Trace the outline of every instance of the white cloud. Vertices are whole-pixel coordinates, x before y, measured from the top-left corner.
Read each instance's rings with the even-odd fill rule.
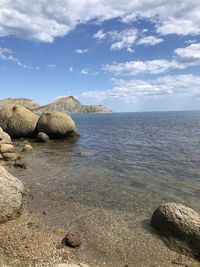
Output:
[[[200,96],[200,77],[192,75],[176,75],[174,76],[168,76],[160,77],[156,79],[142,80],[135,79],[131,80],[121,80],[123,79],[115,80],[114,83],[113,88],[109,90],[99,91],[88,91],[83,93],[82,97],[92,98],[93,99],[97,99],[98,101],[105,100],[111,101],[116,100],[128,103],[138,101],[140,98],[145,99],[157,98],[161,98],[169,96],[179,96],[177,95],[184,96]]]
[[[106,33],[104,33],[102,29],[100,30],[93,35],[93,37],[99,41],[103,41],[101,40],[105,39],[106,35]]]
[[[135,28],[130,28],[120,31],[112,30],[114,31],[103,32],[103,30],[102,29],[93,35],[93,37],[99,41],[101,41],[106,38],[108,39],[111,44],[110,49],[113,50],[118,51],[116,50],[126,49],[128,52],[133,53],[134,51],[132,48],[133,45],[138,37],[138,30]]]
[[[114,74],[115,75],[129,75],[127,76],[142,74],[140,73],[145,73],[156,74],[163,73],[171,69],[184,69],[184,65],[182,65],[178,63],[174,60],[171,61],[159,59],[158,60],[140,61],[130,61],[123,63],[118,63],[108,64],[103,66],[103,70],[108,71]]]
[[[4,60],[5,61],[10,61],[14,63],[20,67],[26,68],[27,69],[31,69],[31,67],[26,65],[27,64],[23,64],[19,59],[14,56],[14,52],[11,50],[7,48],[1,48],[0,46],[0,59]]]
[[[75,71],[74,70],[73,67],[70,67],[69,70],[71,72]]]
[[[129,28],[131,29],[127,29],[120,31],[112,31],[108,33],[112,41],[111,47],[111,50],[120,50],[124,48],[128,50],[130,50],[133,45],[135,42],[138,36],[138,30],[135,28]]]
[[[82,69],[80,72],[81,74],[86,75],[88,74],[88,69]]]
[[[132,76],[137,75],[142,73],[157,74],[163,73],[171,70],[178,69],[184,69],[192,66],[196,66],[200,65],[200,43],[195,43],[197,44],[191,44],[191,45],[184,48],[179,48],[175,49],[174,53],[176,57],[170,60],[160,59],[151,60],[147,61],[130,61],[122,63],[119,63],[115,62],[112,64],[107,64],[102,67],[103,70],[106,71],[113,73],[115,75],[123,75]]]
[[[191,44],[191,45],[185,48],[179,48],[175,50],[175,54],[179,56],[182,60],[191,61],[199,61],[199,65],[200,63],[200,43],[194,43],[196,44]]]
[[[99,21],[103,21],[113,18],[120,17],[126,23],[139,17],[149,19],[155,23],[157,31],[162,34],[175,34],[186,35],[191,34],[195,35],[200,34],[200,2],[197,0],[171,1],[161,0],[157,1],[153,0],[129,0],[131,1],[123,0],[120,1],[106,0],[37,0],[21,1],[23,0],[0,0],[0,37],[14,35],[18,37],[28,39],[45,42],[53,42],[55,38],[66,35],[78,25],[95,19]]]
[[[56,65],[54,64],[47,64],[47,67],[50,68],[56,68]]]
[[[74,51],[78,54],[82,54],[90,52],[89,51],[89,49],[77,49]]]
[[[137,44],[140,45],[155,45],[160,43],[164,41],[162,38],[159,38],[154,36],[148,35],[150,36],[146,36],[142,38],[139,40],[138,40]]]

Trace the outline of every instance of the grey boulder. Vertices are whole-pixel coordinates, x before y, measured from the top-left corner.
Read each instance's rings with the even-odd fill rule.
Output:
[[[18,216],[20,212],[22,203],[22,195],[24,191],[24,187],[21,181],[20,181],[9,173],[8,173],[4,167],[0,166],[0,223],[5,222]]]
[[[151,224],[165,240],[170,247],[185,253],[192,255],[197,258],[200,258],[200,214],[193,210],[181,204],[171,203],[167,203],[162,205],[157,209],[155,211],[151,219]]]

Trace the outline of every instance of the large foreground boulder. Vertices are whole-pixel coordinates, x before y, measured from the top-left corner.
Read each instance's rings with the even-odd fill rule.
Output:
[[[159,208],[155,210],[151,219],[151,225],[157,230],[160,235],[164,237],[170,247],[183,252],[191,254],[196,258],[200,258],[200,214],[193,210],[181,204],[171,203],[167,203],[160,206]]]
[[[14,138],[32,136],[35,132],[36,127],[38,119],[38,118],[34,113],[22,106],[18,105],[7,105],[9,106],[5,106],[0,109],[0,125],[4,131]]]
[[[8,173],[4,167],[0,166],[0,223],[5,222],[10,219],[12,219],[19,215],[22,203],[22,194],[24,190],[24,187],[21,181],[14,177],[9,173]]]
[[[37,130],[38,132],[42,132],[46,134],[51,138],[59,138],[67,136],[75,132],[76,128],[75,124],[71,117],[68,115],[64,113],[58,112],[49,112],[47,113],[43,113],[39,119],[38,122],[37,126]]]

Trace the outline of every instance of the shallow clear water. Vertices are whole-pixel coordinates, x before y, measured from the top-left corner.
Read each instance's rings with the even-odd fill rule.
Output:
[[[135,209],[145,213],[163,202],[174,201],[185,203],[198,210],[200,198],[200,112],[154,112],[150,113],[129,113],[78,115],[73,116],[81,136],[77,142],[58,141],[47,144],[35,144],[34,160],[35,172],[34,182],[40,182],[44,187],[48,187],[49,192],[53,191],[57,193],[62,191],[62,195],[73,196],[73,200],[84,202],[88,205],[92,205],[109,209],[115,209],[131,211]],[[77,154],[81,151],[86,151],[87,157],[81,157]]]

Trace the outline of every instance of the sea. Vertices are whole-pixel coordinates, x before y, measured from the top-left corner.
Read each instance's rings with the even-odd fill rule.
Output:
[[[146,242],[147,239],[151,240],[152,233],[149,224],[153,211],[163,203],[170,202],[182,203],[200,212],[200,111],[184,111],[182,112],[151,112],[129,113],[91,114],[72,115],[81,137],[76,140],[58,140],[45,144],[33,143],[34,153],[28,156],[28,170],[17,170],[17,174],[28,186],[33,195],[35,204],[29,207],[35,212],[45,212],[46,223],[53,226],[58,225],[70,228],[81,233],[85,241],[86,249],[76,257],[81,260],[88,258],[95,258],[97,266],[159,266],[159,258],[153,248],[155,240]],[[162,247],[160,255],[166,253],[162,266],[169,266],[167,262],[168,253]],[[140,253],[146,243],[146,253]],[[153,261],[152,265],[146,261],[148,257]],[[139,262],[134,265],[132,260]],[[158,260],[158,265],[155,264],[155,259]]]

